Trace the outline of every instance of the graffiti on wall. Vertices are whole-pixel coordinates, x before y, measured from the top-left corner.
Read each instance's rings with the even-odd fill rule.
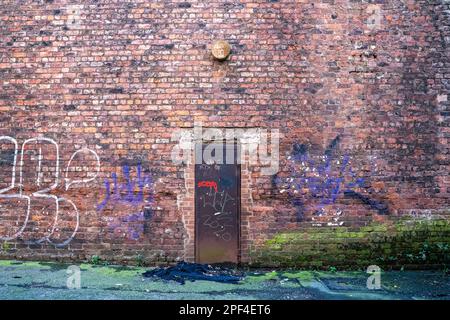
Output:
[[[119,178],[115,172],[111,174],[112,184],[109,179],[104,179],[104,185],[105,193],[104,198],[101,203],[97,204],[97,210],[101,211],[109,204],[123,203],[133,206],[137,206],[143,203],[153,203],[153,194],[152,187],[153,183],[151,175],[147,173],[143,176],[141,163],[136,166],[136,179],[132,178],[130,168],[127,164],[122,166],[122,178],[123,182],[118,182]],[[137,194],[135,193],[137,188]]]
[[[122,165],[122,175],[118,176],[115,172],[111,174],[111,179],[104,179],[104,198],[96,207],[98,212],[102,212],[106,208],[121,204],[132,207],[135,212],[131,214],[121,217],[106,217],[108,231],[115,234],[131,240],[138,240],[144,234],[145,230],[146,222],[152,218],[152,213],[150,205],[154,202],[153,180],[150,173],[143,173],[142,165],[138,164],[134,170],[131,169],[129,165]],[[137,211],[138,207],[144,205],[145,207],[143,211]],[[133,178],[132,171],[135,172],[135,178]]]
[[[326,206],[332,205],[336,203],[339,197],[343,197],[355,199],[375,210],[379,214],[383,215],[388,213],[388,207],[384,202],[373,199],[369,196],[363,194],[358,190],[367,189],[368,184],[365,178],[360,176],[354,169],[351,164],[351,158],[347,155],[337,156],[336,152],[341,136],[337,136],[328,146],[323,154],[317,157],[311,156],[306,145],[298,143],[294,144],[292,152],[288,159],[288,165],[287,167],[289,175],[285,178],[275,175],[273,181],[274,185],[279,188],[280,193],[287,193],[291,203],[296,208],[296,213],[297,221],[302,221],[305,211],[305,203],[313,199],[316,204],[314,212],[314,216],[320,216],[324,214]],[[344,223],[340,219],[343,211],[338,209],[335,213],[334,221],[330,224],[342,225]]]
[[[118,235],[122,237],[127,239],[136,241],[140,239],[146,232],[147,222],[152,219],[152,212],[151,208],[146,207],[143,211],[135,213],[130,214],[122,217],[107,217],[107,228],[110,233],[114,235]]]
[[[210,208],[214,213],[211,215],[207,215],[206,219],[202,222],[205,227],[211,228],[215,236],[229,242],[232,238],[232,236],[229,229],[233,227],[233,213],[226,209],[228,204],[236,200],[225,190],[219,191],[218,189],[217,182],[213,181],[198,181],[198,187],[203,188],[209,188],[207,191],[199,195],[200,205],[204,208]]]
[[[61,187],[61,181],[65,181],[65,191],[95,180],[100,170],[100,159],[94,150],[83,148],[73,153],[64,171],[66,176],[62,180],[60,176],[60,167],[61,163],[59,145],[52,139],[44,137],[33,138],[24,141],[20,149],[16,139],[8,136],[0,136],[1,174],[0,205],[0,240],[7,241],[20,237],[28,244],[39,244],[47,242],[58,247],[67,246],[77,233],[79,226],[79,213],[76,205],[72,200],[52,194],[57,188]],[[77,165],[85,162],[88,158],[90,165]],[[8,216],[8,212],[14,212],[15,216]]]

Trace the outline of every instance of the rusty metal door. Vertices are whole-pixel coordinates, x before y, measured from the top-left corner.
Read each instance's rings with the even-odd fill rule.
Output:
[[[233,152],[234,156],[234,160],[232,164],[225,163],[221,164],[213,163],[206,164],[204,163],[195,165],[195,189],[196,253],[196,261],[200,263],[239,263],[239,255],[240,217],[240,165],[236,163],[237,153],[237,145],[228,144],[222,144],[224,160],[229,152]],[[202,151],[206,148],[202,145]]]

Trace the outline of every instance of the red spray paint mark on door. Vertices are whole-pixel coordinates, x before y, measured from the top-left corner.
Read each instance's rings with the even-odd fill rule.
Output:
[[[217,191],[218,193],[218,190],[217,183],[214,181],[201,181],[199,182],[198,183],[198,187],[205,187],[214,188],[216,193]]]

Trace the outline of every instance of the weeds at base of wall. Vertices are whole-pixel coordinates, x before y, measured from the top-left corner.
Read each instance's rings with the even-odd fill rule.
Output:
[[[7,253],[10,251],[11,247],[10,243],[9,243],[6,241],[4,241],[1,246],[1,250],[0,251]]]
[[[135,265],[139,267],[143,267],[145,264],[145,259],[143,255],[142,254],[138,254],[137,256],[136,254],[135,261],[134,260],[135,264]]]
[[[313,270],[363,270],[370,265],[377,265],[387,270],[438,269],[447,270],[450,265],[450,220],[436,220],[416,221],[400,220],[398,221],[388,221],[382,224],[374,223],[364,227],[355,228],[339,227],[304,227],[299,230],[279,233],[265,243],[263,247],[252,251],[251,257],[253,267],[272,267],[293,268]]]
[[[108,263],[107,261],[103,261],[98,255],[94,255],[89,259],[89,263],[93,265],[108,265]]]

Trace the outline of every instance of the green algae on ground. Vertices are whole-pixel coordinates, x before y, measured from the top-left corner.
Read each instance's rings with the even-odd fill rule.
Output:
[[[243,281],[245,283],[255,283],[275,281],[295,281],[299,283],[305,283],[313,280],[314,276],[312,272],[306,271],[271,271],[269,272],[251,273],[246,276]]]
[[[113,265],[105,266],[88,264],[82,263],[84,264],[80,264],[80,269],[83,271],[90,271],[96,273],[100,275],[106,275],[104,276],[112,275],[120,277],[132,277],[143,273],[148,269],[141,267],[119,266]]]
[[[24,268],[43,267],[47,267],[50,269],[51,267],[45,265],[41,262],[33,261],[28,261],[8,260],[0,260],[0,266],[15,266],[20,268]]]

